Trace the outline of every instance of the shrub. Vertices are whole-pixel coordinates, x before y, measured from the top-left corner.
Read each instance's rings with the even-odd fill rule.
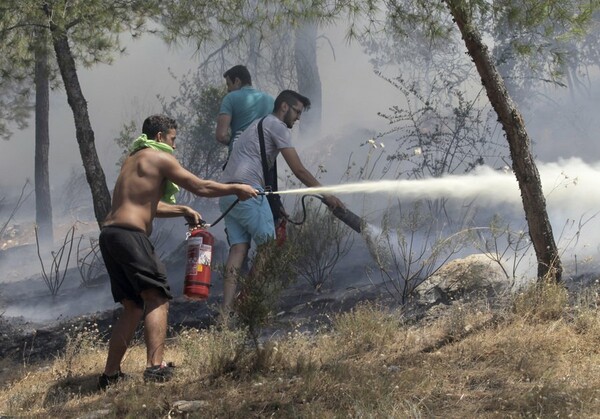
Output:
[[[318,292],[329,279],[337,264],[350,250],[353,243],[348,227],[333,216],[320,201],[315,204],[313,199],[308,205],[302,205],[305,212],[304,222],[298,227],[290,230],[290,240],[298,249],[298,256],[294,268],[300,278],[304,279]]]

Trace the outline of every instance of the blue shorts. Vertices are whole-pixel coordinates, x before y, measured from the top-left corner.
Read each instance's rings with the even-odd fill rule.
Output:
[[[249,199],[245,201],[239,201],[224,218],[228,241],[230,246],[235,244],[244,243],[250,244],[253,239],[257,246],[275,238],[275,231],[272,213],[267,198],[263,195],[259,195],[258,197]],[[220,197],[219,204],[222,212],[226,211],[236,199],[235,195]]]

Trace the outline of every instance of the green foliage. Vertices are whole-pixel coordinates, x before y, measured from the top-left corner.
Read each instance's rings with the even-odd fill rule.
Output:
[[[226,93],[224,84],[214,85],[205,83],[198,73],[193,76],[183,76],[180,81],[179,94],[169,100],[159,97],[165,113],[176,119],[178,125],[177,144],[177,156],[182,166],[201,178],[208,179],[219,179],[226,159],[227,148],[215,140],[216,123],[222,98]],[[191,203],[198,197],[186,191],[181,191],[178,199],[184,203]]]
[[[468,75],[465,70],[472,67],[468,57],[463,55],[464,45],[448,10],[448,6],[464,8],[471,21],[489,43],[500,70],[511,93],[524,102],[533,100],[535,89],[542,83],[550,83],[564,86],[565,79],[573,86],[584,87],[582,74],[591,66],[597,67],[600,63],[599,31],[600,17],[598,13],[600,1],[574,0],[563,1],[557,0],[506,0],[490,2],[482,1],[448,0],[437,2],[422,0],[395,0],[378,2],[388,10],[384,19],[377,19],[373,15],[359,30],[352,24],[349,32],[363,44],[377,66],[393,63],[404,65],[410,64],[416,78],[430,79],[429,72],[444,72],[449,80]],[[471,78],[471,81],[478,82],[480,78]]]
[[[296,89],[298,85],[297,62],[298,49],[296,45],[298,30],[308,24],[328,23],[350,11],[343,5],[333,4],[327,1],[299,1],[285,0],[212,2],[214,1],[180,1],[167,8],[161,22],[164,26],[162,36],[169,43],[188,41],[195,43],[202,60],[198,68],[204,78],[213,79],[235,64],[244,63],[251,72],[254,86],[273,95],[278,91],[285,89]],[[376,2],[361,2],[359,8],[351,13],[366,13],[367,4]],[[308,61],[303,57],[302,64]]]
[[[29,80],[24,79],[20,80],[14,80],[4,76],[0,76],[0,138],[7,139],[12,135],[11,124],[8,122],[12,120],[18,129],[23,129],[27,127],[27,120],[32,109],[32,105],[30,101],[31,94]]]
[[[160,2],[153,0],[55,0],[47,3],[46,21],[44,25],[55,26],[60,31],[68,32],[74,55],[84,65],[90,65],[100,62],[111,63],[113,58],[113,54],[123,52],[120,42],[120,33],[129,32],[134,38],[146,31],[154,31],[147,27],[148,19],[157,17],[160,12]]]
[[[6,121],[13,120],[19,129],[24,128],[31,109],[30,96],[34,87],[33,78],[36,49],[52,50],[50,36],[38,36],[41,30],[56,35],[64,33],[68,35],[74,57],[78,62],[87,67],[99,62],[111,63],[115,54],[123,53],[119,37],[121,33],[128,31],[135,37],[144,31],[151,30],[146,27],[147,19],[159,15],[159,1],[149,0],[53,0],[42,2],[31,0],[5,0],[0,7],[0,34],[2,41],[0,45],[0,136],[7,137],[11,134]],[[56,88],[58,68],[55,62],[50,64],[49,79]]]
[[[137,128],[138,124],[133,120],[128,123],[124,124],[119,133],[119,136],[114,139],[114,142],[118,145],[121,150],[121,156],[116,164],[119,169],[129,153],[129,149],[138,134],[141,134]]]
[[[262,245],[257,252],[252,269],[248,275],[238,275],[238,284],[239,296],[235,302],[235,308],[238,319],[242,326],[246,328],[258,351],[259,349],[258,338],[261,330],[268,322],[271,315],[276,308],[281,292],[295,281],[294,264],[298,256],[297,247],[288,239],[282,246],[273,241]]]
[[[33,84],[34,58],[32,47],[35,42],[34,28],[30,27],[24,30],[23,25],[19,18],[19,12],[27,14],[33,14],[32,9],[22,2],[8,0],[6,4],[0,7],[0,37],[2,41],[0,48],[0,137],[7,139],[12,135],[9,121],[13,121],[18,129],[27,128],[27,120],[32,109],[31,96]]]
[[[164,98],[159,98],[163,106],[163,110],[178,121],[178,138],[177,143],[178,157],[184,167],[203,178],[215,178],[220,173],[226,157],[226,149],[215,140],[216,123],[222,98],[227,93],[223,82],[215,85],[205,83],[198,74],[194,76],[183,76],[180,81],[179,94],[168,101]]]
[[[417,36],[439,46],[450,36],[452,29],[452,23],[448,18],[448,12],[443,2],[417,1],[400,1],[390,1],[389,11],[386,17],[386,23],[389,24],[395,34],[402,37],[415,35],[416,30]]]
[[[508,0],[495,3],[490,13],[495,17],[488,29],[495,40],[493,52],[499,63],[499,69],[505,76],[508,87],[522,101],[532,100],[534,88],[541,82],[564,86],[563,80],[568,80],[572,88],[581,83],[579,73],[591,65],[596,66],[600,65],[600,57],[598,46],[600,39],[598,35],[599,17],[594,12],[600,5],[597,1],[582,1],[578,0],[562,1],[551,0],[543,1],[521,1]]]
[[[263,31],[280,30],[284,28],[288,30],[307,20],[316,20],[324,22],[330,22],[344,13],[354,16],[373,12],[376,1],[344,2],[331,3],[325,0],[268,0],[258,1],[234,0],[226,2],[216,2],[208,0],[187,0],[172,2],[163,9],[161,22],[165,28],[162,35],[167,42],[177,42],[181,40],[193,40],[199,49],[208,39],[218,39],[222,28],[237,28],[240,35],[245,31],[259,30],[258,35],[261,39]]]

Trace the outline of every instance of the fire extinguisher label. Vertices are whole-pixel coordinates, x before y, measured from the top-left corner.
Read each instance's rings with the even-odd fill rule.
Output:
[[[200,248],[198,256],[197,263],[200,265],[210,266],[212,253],[211,250],[211,246],[207,245],[201,245]]]
[[[212,246],[203,243],[202,237],[194,238],[188,239],[187,258],[187,265],[186,274],[194,274],[198,272],[202,272],[205,266],[210,267],[212,255]]]

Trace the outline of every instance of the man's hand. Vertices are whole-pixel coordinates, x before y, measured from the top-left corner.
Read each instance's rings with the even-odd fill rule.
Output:
[[[240,200],[243,201],[248,200],[246,199],[254,198],[258,196],[258,191],[254,188],[248,185],[244,184],[236,184],[237,189],[235,193]]]
[[[196,226],[201,225],[202,218],[200,213],[196,211],[190,207],[185,206],[183,207],[184,211],[184,217],[189,225],[193,227]]]
[[[343,202],[336,197],[332,195],[323,195],[323,202],[327,205],[330,210],[333,210],[339,207],[341,208],[345,208],[345,206]]]

